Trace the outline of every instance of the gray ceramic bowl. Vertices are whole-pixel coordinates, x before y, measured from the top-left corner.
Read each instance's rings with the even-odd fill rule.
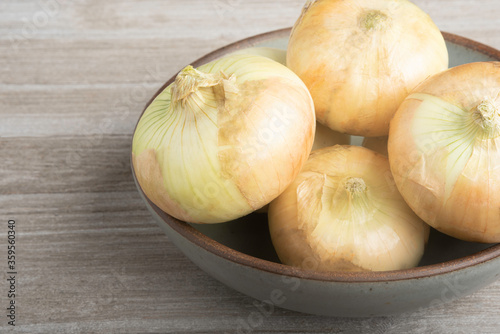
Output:
[[[153,216],[172,242],[183,251],[186,256],[203,270],[226,285],[245,294],[275,306],[302,312],[321,315],[352,317],[386,315],[410,311],[448,302],[471,293],[497,280],[500,276],[500,244],[492,245],[463,242],[432,231],[425,255],[418,267],[401,271],[349,273],[345,272],[319,272],[303,270],[280,264],[270,240],[266,215],[255,213],[233,222],[211,225],[188,224],[175,219],[163,212],[149,200],[138,185],[139,191]],[[455,35],[444,33],[450,56],[450,66],[476,61],[500,60],[500,51]],[[286,48],[290,29],[283,29],[248,38],[215,51],[192,63],[195,67],[239,49],[255,46]],[[172,82],[173,78],[162,87],[158,93]]]

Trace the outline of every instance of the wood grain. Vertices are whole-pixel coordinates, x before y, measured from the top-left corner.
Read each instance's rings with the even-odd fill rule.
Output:
[[[16,220],[18,255],[17,327],[13,329],[7,325],[5,311],[0,312],[0,333],[230,333],[239,332],[270,333],[500,333],[500,282],[448,304],[400,316],[363,319],[326,318],[277,309],[264,316],[248,331],[241,325],[260,311],[257,302],[219,283],[192,264],[157,227],[139,197],[131,178],[129,154],[133,128],[145,103],[167,79],[188,63],[217,48],[252,35],[293,25],[301,10],[303,0],[252,1],[230,0],[190,1],[76,0],[8,0],[0,2],[0,255],[1,260],[0,309],[6,307],[6,223],[9,218]],[[500,49],[500,7],[497,0],[474,1],[458,0],[419,0],[413,2],[429,13],[441,30],[461,35]]]

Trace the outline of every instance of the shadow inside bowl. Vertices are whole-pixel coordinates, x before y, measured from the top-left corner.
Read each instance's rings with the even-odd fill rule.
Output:
[[[277,263],[281,263],[274,249],[268,228],[267,215],[262,213],[254,213],[236,220],[224,223],[216,224],[189,224],[203,234],[221,244],[239,252],[261,259]],[[427,247],[419,266],[431,265],[453,260],[472,255],[494,245],[495,244],[488,244],[469,242],[463,241],[446,235],[432,228]]]
[[[281,263],[273,247],[268,227],[267,214],[263,213],[253,213],[241,218],[233,221],[217,224],[189,224],[208,237],[227,247],[248,255],[258,258],[277,263]]]

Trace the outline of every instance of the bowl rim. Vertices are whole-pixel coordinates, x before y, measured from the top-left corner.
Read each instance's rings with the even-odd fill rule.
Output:
[[[324,272],[299,268],[258,258],[238,251],[224,245],[205,235],[189,224],[173,217],[164,212],[149,199],[137,182],[134,168],[131,162],[132,174],[138,189],[149,206],[162,220],[166,224],[177,233],[193,244],[216,256],[239,265],[278,275],[310,280],[330,282],[359,283],[372,283],[416,279],[433,276],[441,275],[468,268],[500,257],[500,243],[491,246],[483,250],[467,256],[435,264],[420,266],[408,269],[389,271],[361,272],[344,272],[340,271]],[[235,42],[215,50],[205,55],[191,63],[192,66],[197,67],[231,52],[254,46],[259,43],[274,39],[288,37],[292,27],[288,27],[252,36]],[[444,39],[448,42],[465,47],[500,61],[500,51],[491,47],[458,35],[442,32]],[[139,119],[152,101],[169,85],[174,81],[177,73],[160,88],[146,104],[138,119]]]

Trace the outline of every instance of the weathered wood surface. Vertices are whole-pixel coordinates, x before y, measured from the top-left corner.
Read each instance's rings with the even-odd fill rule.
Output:
[[[0,333],[232,333],[256,308],[253,299],[234,291],[208,276],[183,256],[154,223],[138,195],[130,175],[129,154],[132,131],[138,116],[147,100],[164,82],[184,65],[217,48],[246,37],[292,25],[300,12],[303,0],[252,1],[230,0],[143,1],[121,0],[1,0],[0,6],[0,255],[2,272],[0,292]],[[442,306],[401,316],[367,319],[332,319],[276,309],[252,329],[256,333],[500,333],[500,281],[472,295]],[[500,3],[496,0],[471,1],[461,0],[419,0],[414,2],[429,13],[441,30],[461,35],[500,49]],[[7,325],[6,240],[8,219],[16,220],[18,255],[17,314],[15,330]]]

